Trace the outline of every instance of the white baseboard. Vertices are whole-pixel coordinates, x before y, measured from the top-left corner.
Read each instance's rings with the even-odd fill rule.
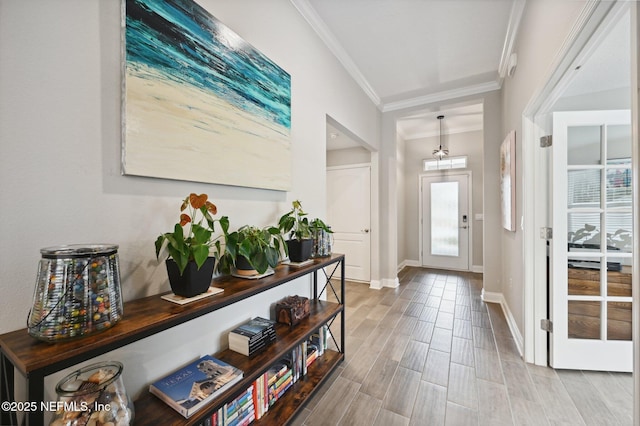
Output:
[[[382,289],[382,284],[380,280],[371,280],[370,283],[370,289],[372,289],[377,290]]]
[[[503,294],[495,292],[486,292],[483,287],[481,296],[482,300],[486,302],[500,304],[504,314],[511,333],[521,357],[524,353],[524,339],[518,328],[514,317],[507,304]]]
[[[396,278],[390,279],[383,279],[382,282],[383,287],[396,288],[399,286],[399,280],[396,276]]]
[[[401,262],[398,266],[398,272],[404,268],[405,267],[422,267],[421,262],[417,260],[413,260],[405,259],[405,260]]]
[[[471,272],[476,273],[483,273],[484,271],[484,269],[482,265],[473,265],[471,269]]]

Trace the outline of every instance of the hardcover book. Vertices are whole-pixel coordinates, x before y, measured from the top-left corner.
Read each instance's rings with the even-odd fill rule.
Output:
[[[275,321],[269,320],[261,317],[257,317],[237,327],[229,333],[237,335],[239,339],[250,341],[258,339],[269,333],[275,332]]]
[[[229,341],[229,348],[234,351],[241,353],[246,356],[250,356],[276,340],[275,323],[277,322],[260,317],[256,317],[248,322],[241,325],[230,332],[228,337]]]
[[[186,418],[188,418],[237,382],[243,378],[243,371],[209,355],[207,355],[192,363],[179,369],[150,385],[149,391],[173,408]]]

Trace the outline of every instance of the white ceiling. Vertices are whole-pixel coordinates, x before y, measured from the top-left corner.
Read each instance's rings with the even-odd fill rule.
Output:
[[[291,0],[301,13],[380,110],[385,111],[499,89],[513,40],[524,4],[524,0]],[[428,111],[421,117],[409,117],[399,130],[407,139],[432,135],[438,124],[435,116],[445,114],[445,121],[450,129],[459,128],[481,128],[482,115],[477,106],[457,106],[451,111]],[[330,150],[345,146],[342,138],[329,139],[329,133],[339,133],[329,125],[327,140]],[[461,119],[455,119],[457,111]]]
[[[425,105],[419,112],[398,121],[398,131],[405,141],[439,134],[438,115],[444,115],[443,133],[455,133],[482,129],[482,104],[447,104],[448,100],[499,89],[506,75],[520,19],[524,10],[525,0],[291,0],[300,12],[364,91],[382,112]],[[629,27],[615,29],[584,59],[563,96],[567,97],[608,90],[629,81],[628,73]],[[329,122],[327,126],[327,150],[340,149],[361,145]],[[428,107],[429,104],[447,105],[439,108]]]

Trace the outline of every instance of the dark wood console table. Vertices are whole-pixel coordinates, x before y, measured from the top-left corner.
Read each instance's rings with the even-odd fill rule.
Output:
[[[161,332],[232,304],[309,274],[313,276],[314,321],[328,321],[342,312],[339,349],[325,361],[331,365],[322,372],[326,375],[344,358],[345,323],[344,318],[344,276],[345,272],[344,255],[334,254],[330,257],[314,259],[311,264],[298,268],[291,267],[285,264],[277,266],[273,275],[257,280],[249,280],[226,276],[215,278],[212,285],[225,289],[223,293],[185,305],[177,305],[163,300],[157,295],[126,302],[124,306],[124,316],[114,327],[99,333],[78,339],[50,344],[34,339],[23,329],[0,335],[0,401],[15,401],[14,388],[14,368],[25,377],[27,385],[26,401],[44,401],[44,380],[46,376],[144,338]],[[271,355],[276,356],[303,338],[305,333],[311,333],[310,329],[301,334],[289,336],[282,330],[282,343]],[[43,425],[44,414],[41,410],[25,413],[29,426]],[[16,424],[16,413],[2,411],[0,415],[0,425]],[[339,303],[318,301],[319,297],[329,288],[333,291]],[[340,297],[335,290],[330,279],[340,267]],[[136,410],[149,404],[149,398],[142,397],[143,403],[136,402]],[[318,271],[322,271],[326,280],[325,284],[318,285]],[[255,370],[255,365],[244,365],[244,367]],[[166,366],[168,371],[179,366]],[[270,362],[271,358],[265,358],[263,362]],[[316,385],[321,381],[321,377],[316,380]],[[165,408],[171,409],[160,403]]]

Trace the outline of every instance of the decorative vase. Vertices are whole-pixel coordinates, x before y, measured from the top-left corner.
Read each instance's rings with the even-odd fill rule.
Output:
[[[331,255],[332,248],[333,234],[328,232],[323,229],[318,228],[313,230],[313,249],[311,257],[326,257]]]
[[[193,261],[189,261],[182,275],[181,276],[177,263],[172,259],[167,259],[166,264],[170,285],[174,294],[185,297],[192,297],[207,291],[211,284],[215,262],[215,257],[209,257],[199,270],[197,264]]]
[[[242,276],[251,276],[258,275],[258,272],[254,269],[246,258],[242,255],[238,255],[236,259],[236,274]]]
[[[301,262],[305,261],[309,259],[311,255],[313,247],[313,239],[305,239],[299,240],[295,239],[291,239],[286,241],[288,246],[289,256],[290,261],[295,262]]]

